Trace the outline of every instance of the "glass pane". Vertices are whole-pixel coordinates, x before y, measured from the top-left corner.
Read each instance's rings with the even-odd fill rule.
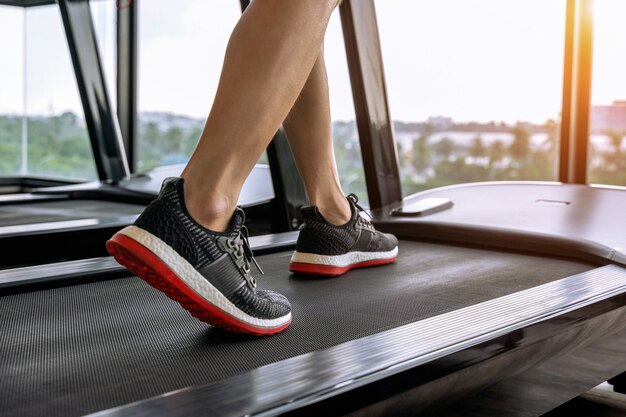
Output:
[[[16,7],[0,6],[0,67],[0,176],[14,176],[21,173],[22,163],[22,154],[23,130],[24,96],[23,92],[24,82],[24,10]]]
[[[429,1],[397,0],[376,0],[376,4],[391,112],[395,128],[404,194],[411,194],[424,189],[455,183],[490,180],[555,180],[557,168],[556,154],[561,101],[564,39],[565,1],[520,0],[503,2],[498,0],[445,0]]]
[[[105,80],[113,108],[115,109],[117,104],[117,70],[116,66],[117,58],[117,15],[116,0],[91,0],[90,7],[101,60],[105,76]]]
[[[368,200],[358,134],[355,119],[355,113],[341,23],[338,10],[332,15],[327,29],[324,46],[327,69],[328,74],[331,115],[333,122],[333,134],[335,155],[342,188],[346,194],[355,193],[359,198],[359,203],[368,207]]]
[[[26,57],[25,79],[28,152],[23,168],[28,174],[79,179],[97,179],[97,173],[84,121],[84,117],[58,6],[35,7],[26,9],[25,51]]]
[[[594,30],[592,84],[592,106],[590,116],[590,141],[589,182],[626,186],[626,80],[624,76],[626,72],[626,27],[624,23],[626,16],[626,3],[622,0],[603,0],[594,2]]]
[[[151,0],[139,6],[139,74],[138,117],[139,125],[137,151],[137,170],[143,171],[159,166],[186,162],[197,143],[216,91],[225,51],[230,34],[241,14],[239,1],[180,0],[173,9],[169,0]]]

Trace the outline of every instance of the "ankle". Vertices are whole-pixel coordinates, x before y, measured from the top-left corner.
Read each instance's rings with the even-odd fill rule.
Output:
[[[210,193],[195,191],[193,187],[185,183],[184,190],[184,198],[186,208],[190,216],[198,223],[210,231],[219,232],[223,232],[227,230],[230,225],[231,220],[236,207],[236,203],[232,203],[226,196],[219,196],[216,192]],[[211,195],[211,199],[201,198],[197,196],[206,196]]]
[[[334,225],[339,226],[346,224],[352,217],[352,210],[346,198],[341,194],[341,198],[331,198],[315,201],[312,200],[311,203],[317,206],[320,213],[326,221]]]
[[[226,231],[229,227],[234,211],[235,210],[217,210],[203,205],[199,205],[189,202],[191,203],[186,203],[189,214],[198,224],[211,231],[220,233]]]

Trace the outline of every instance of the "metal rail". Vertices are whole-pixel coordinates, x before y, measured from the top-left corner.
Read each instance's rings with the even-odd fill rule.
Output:
[[[85,119],[100,181],[115,183],[128,176],[130,172],[117,118],[111,105],[103,72],[94,28],[88,0],[57,0],[60,9],[78,87],[84,111]]]

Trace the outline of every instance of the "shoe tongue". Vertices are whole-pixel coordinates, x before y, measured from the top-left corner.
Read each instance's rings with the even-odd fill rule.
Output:
[[[183,195],[184,191],[183,187],[184,179],[177,177],[167,177],[163,182],[161,188],[159,192],[158,198],[165,200],[175,205],[184,205],[184,199]]]
[[[161,187],[161,192],[163,192],[167,190],[168,189],[174,188],[174,189],[178,190],[182,189],[184,181],[184,179],[180,177],[168,177],[164,179],[164,180]]]
[[[229,228],[226,233],[232,238],[236,238],[240,233],[243,225],[245,221],[245,214],[241,208],[237,208],[234,213]]]

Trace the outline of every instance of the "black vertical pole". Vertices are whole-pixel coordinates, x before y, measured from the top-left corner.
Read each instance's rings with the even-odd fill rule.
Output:
[[[370,205],[373,209],[402,200],[402,196],[396,148],[388,105],[383,63],[374,4],[373,0],[345,0],[340,7],[343,32],[347,55],[361,149]]]
[[[135,171],[136,162],[135,157],[135,150],[137,130],[137,7],[137,0],[125,0],[125,3],[117,1],[117,113],[122,137],[126,151],[127,158],[131,173]]]
[[[123,143],[117,118],[112,109],[106,86],[98,49],[97,42],[88,0],[58,0],[79,91],[84,111],[86,123],[99,176],[102,181],[117,182],[130,174]]]

